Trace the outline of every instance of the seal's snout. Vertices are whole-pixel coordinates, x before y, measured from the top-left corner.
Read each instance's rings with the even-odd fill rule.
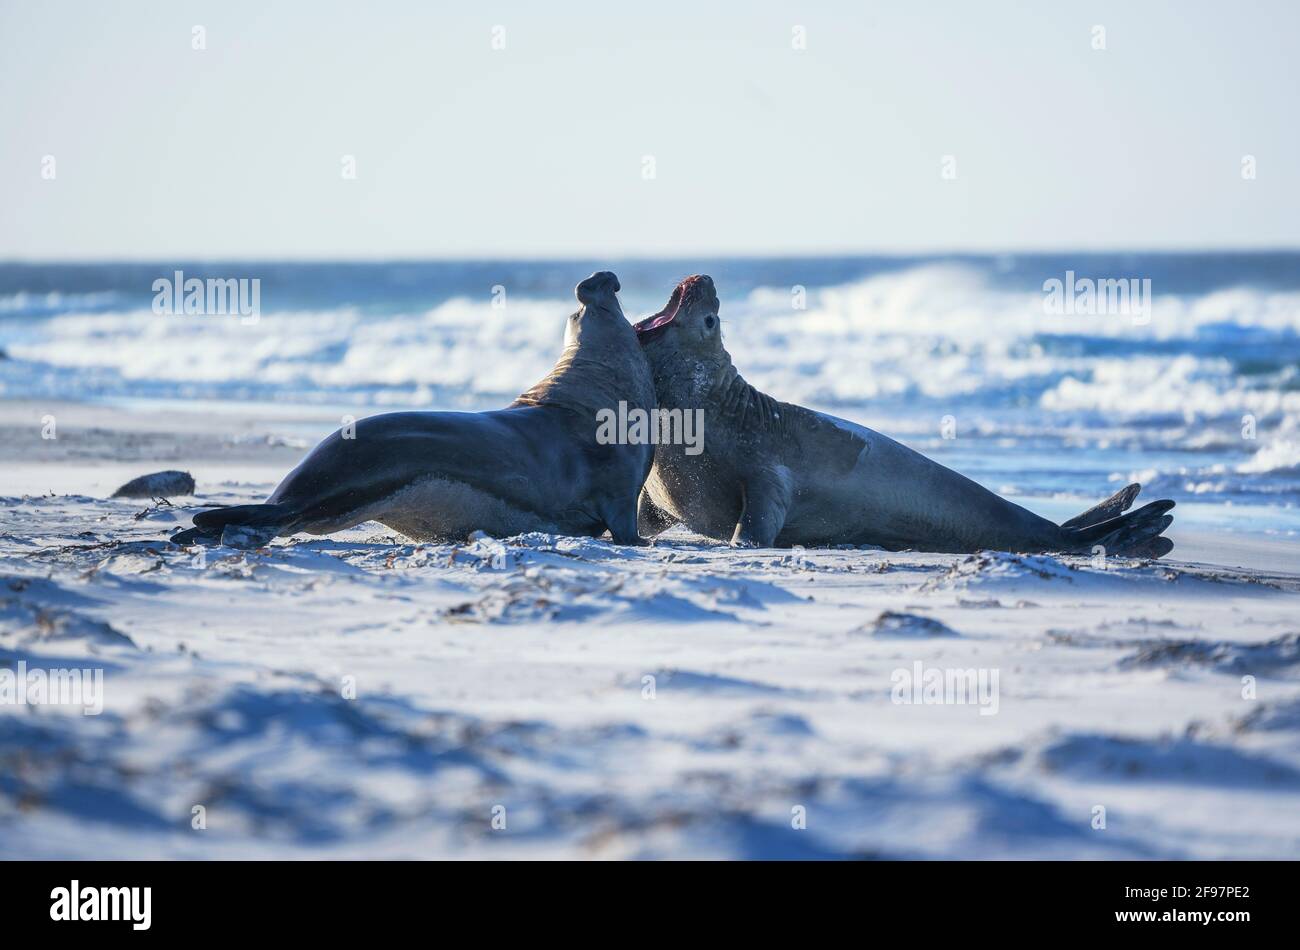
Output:
[[[706,314],[717,315],[719,303],[714,283],[709,275],[692,275],[682,280],[674,289],[665,309],[633,325],[639,340],[644,344],[659,338],[670,324],[681,314],[700,317]]]
[[[579,302],[585,305],[600,302],[608,302],[600,300],[607,295],[612,295],[620,291],[621,287],[617,277],[612,271],[598,271],[579,283],[575,289],[575,293]]]
[[[714,283],[709,275],[696,275],[686,278],[682,283],[683,293],[683,303],[689,306],[701,306],[716,312],[719,303]]]

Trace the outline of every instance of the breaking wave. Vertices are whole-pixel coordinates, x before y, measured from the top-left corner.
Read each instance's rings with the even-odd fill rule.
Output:
[[[1063,447],[1092,449],[1098,478],[1127,478],[1138,450],[1156,465],[1144,474],[1169,490],[1195,495],[1258,493],[1292,501],[1300,458],[1300,285],[1258,278],[1261,265],[1216,261],[1217,284],[1203,287],[1205,263],[1139,259],[1113,274],[1157,272],[1146,316],[1047,314],[1041,279],[1055,275],[1055,262],[1021,263],[992,259],[894,261],[847,280],[845,261],[722,263],[711,269],[719,286],[726,344],[746,378],[775,395],[845,416],[937,450],[1017,448],[1021,464],[988,471],[986,481],[1007,482],[1028,493],[1059,491],[1055,479],[1025,472],[1026,450],[1046,462]],[[136,275],[129,293],[109,280],[64,289],[0,292],[0,395],[10,398],[264,400],[373,407],[488,408],[502,405],[548,370],[562,345],[564,319],[574,306],[557,284],[569,270],[554,264],[514,265],[512,281],[524,289],[500,301],[477,270],[416,293],[414,279],[360,274],[322,289],[316,277],[263,290],[264,313],[254,326],[228,316],[155,315]],[[643,263],[624,282],[624,306],[631,319],[658,308],[678,273]],[[936,443],[945,416],[954,417],[958,445]]]

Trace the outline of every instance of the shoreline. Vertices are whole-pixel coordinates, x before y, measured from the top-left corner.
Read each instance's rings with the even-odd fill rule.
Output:
[[[6,473],[0,496],[67,494],[106,497],[131,478],[159,469],[178,468],[191,471],[197,482],[196,498],[223,504],[260,502],[302,459],[308,451],[338,426],[348,407],[218,402],[163,405],[141,399],[128,407],[121,404],[0,398],[0,462]],[[1289,532],[1270,534],[1268,530],[1248,530],[1251,523],[1266,522],[1276,510],[1291,515],[1289,508],[1200,504],[1192,500],[1179,504],[1169,536],[1176,541],[1171,561],[1280,572],[1300,563],[1300,538]],[[1095,502],[1090,496],[1047,498],[1008,493],[1010,499],[1046,517],[1062,522]],[[59,436],[56,440],[41,439],[42,417],[54,416]],[[359,417],[391,410],[387,407],[350,407]]]

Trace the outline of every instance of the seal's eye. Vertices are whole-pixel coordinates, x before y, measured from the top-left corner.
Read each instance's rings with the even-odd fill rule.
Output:
[[[715,318],[711,315],[705,317],[704,323],[707,329],[713,329],[715,322]]]

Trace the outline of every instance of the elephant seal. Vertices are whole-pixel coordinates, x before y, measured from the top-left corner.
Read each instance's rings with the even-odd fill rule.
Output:
[[[229,530],[231,541],[258,542],[299,532],[326,534],[374,520],[416,540],[460,540],[478,529],[499,537],[534,531],[595,537],[608,530],[617,544],[643,544],[636,527],[636,498],[653,462],[653,445],[600,443],[595,414],[622,401],[649,411],[655,402],[648,365],[616,296],[621,286],[613,272],[597,272],[577,285],[575,292],[581,308],[568,318],[565,349],[551,373],[504,409],[484,412],[397,412],[368,417],[327,437],[282,481],[266,503],[219,508],[194,515],[194,527],[172,538],[179,544],[216,540]]]
[[[689,455],[681,445],[658,444],[653,469],[642,492],[639,513],[641,532],[654,535],[676,521],[703,535],[744,546],[868,544],[894,550],[965,553],[988,549],[1022,552],[1093,553],[1098,545],[1114,555],[1161,557],[1173,548],[1171,540],[1159,536],[1172,521],[1173,500],[1161,500],[1125,515],[1141,487],[1134,485],[1060,526],[1002,498],[961,475],[866,427],[775,399],[755,389],[739,375],[723,345],[717,293],[709,276],[695,275],[680,282],[663,310],[635,324],[636,333],[650,363],[660,411],[703,409],[703,451]]]
[[[116,498],[166,498],[178,495],[193,495],[196,486],[193,477],[187,472],[169,470],[140,476],[127,482],[116,490],[111,497]]]

